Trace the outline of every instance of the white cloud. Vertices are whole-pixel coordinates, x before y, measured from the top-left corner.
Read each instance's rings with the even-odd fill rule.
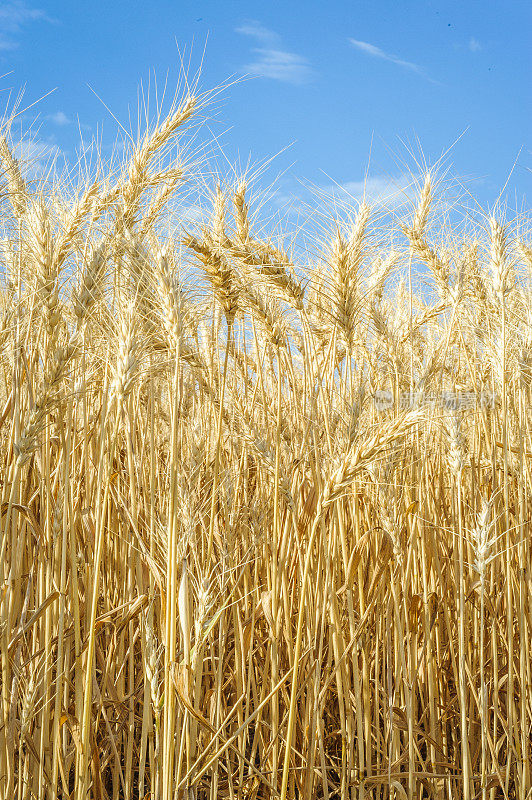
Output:
[[[349,39],[350,44],[362,52],[370,56],[391,62],[399,66],[420,74],[424,75],[424,71],[422,67],[414,63],[401,59],[394,55],[386,52],[380,48],[370,43],[350,38]]]
[[[23,176],[27,179],[31,180],[43,177],[61,154],[60,148],[54,142],[40,140],[28,139],[16,145],[13,149],[13,154],[19,163]]]
[[[482,48],[480,43],[475,37],[471,37],[469,43],[469,50],[472,52],[479,52]]]
[[[285,51],[269,49],[255,49],[254,52],[258,54],[258,59],[244,66],[244,70],[256,76],[274,79],[293,84],[298,85],[308,82],[312,75],[312,71],[306,60],[297,54]]]
[[[313,218],[317,212],[320,218],[327,218],[338,215],[355,213],[361,200],[365,199],[372,209],[380,214],[393,213],[402,213],[410,208],[419,190],[416,181],[416,176],[410,175],[392,177],[383,175],[360,180],[317,186],[308,185],[304,187],[287,180],[272,196],[272,202],[285,213],[302,218]]]
[[[366,180],[348,181],[341,184],[333,184],[322,187],[317,191],[324,202],[332,202],[340,206],[348,207],[364,198],[370,206],[384,207],[389,210],[397,209],[406,204],[416,195],[415,179],[411,176],[405,176],[394,178],[383,176],[368,177]]]
[[[257,21],[252,20],[243,24],[236,29],[237,33],[255,38],[264,45],[268,45],[271,47],[279,46],[280,38],[276,33],[268,29]]]
[[[244,72],[255,76],[268,78],[298,85],[306,83],[313,77],[313,71],[307,59],[296,53],[284,50],[279,36],[256,21],[250,21],[238,27],[235,32],[255,39],[262,46],[252,49],[256,59],[242,67]]]
[[[51,122],[59,126],[63,126],[67,125],[71,123],[71,121],[67,115],[62,111],[58,111],[51,114],[47,115],[46,119]]]
[[[43,10],[30,7],[21,0],[12,0],[14,1],[0,4],[0,50],[9,51],[18,47],[17,36],[28,23],[39,21],[52,21]]]

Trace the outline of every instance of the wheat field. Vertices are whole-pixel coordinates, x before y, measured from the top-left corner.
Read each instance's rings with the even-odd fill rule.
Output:
[[[285,219],[282,237],[264,219],[246,175],[216,176],[194,154],[193,142],[211,96],[187,93],[131,141],[120,164],[98,161],[68,182],[52,170],[38,178],[23,169],[7,122],[1,137],[0,516],[0,799],[211,800],[218,798],[453,800],[531,799],[531,519],[532,249],[527,215],[506,215],[499,204],[492,212],[442,211],[434,169],[413,178],[414,193],[396,214],[360,201],[340,218],[334,209],[312,231],[312,246],[303,249]]]

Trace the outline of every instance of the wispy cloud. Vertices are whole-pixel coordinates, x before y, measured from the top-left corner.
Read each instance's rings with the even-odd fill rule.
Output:
[[[482,48],[481,44],[475,37],[471,37],[469,41],[469,50],[472,52],[479,52]]]
[[[401,67],[417,73],[426,77],[428,77],[423,68],[419,65],[402,59],[390,53],[386,52],[380,48],[370,43],[350,38],[348,39],[351,45],[367,55],[376,58],[388,61]]]
[[[283,49],[280,37],[257,21],[249,21],[238,27],[236,32],[254,39],[261,46],[253,48],[254,60],[243,67],[244,72],[255,76],[273,79],[292,84],[299,85],[309,82],[314,74],[307,59],[296,53]]]
[[[18,48],[18,37],[24,27],[30,23],[40,21],[51,21],[46,12],[40,9],[30,7],[21,0],[12,0],[14,2],[0,3],[0,51],[9,51]]]
[[[244,67],[245,71],[257,76],[278,80],[296,85],[300,85],[308,82],[312,76],[312,72],[306,60],[294,53],[279,50],[265,49],[257,49],[253,52],[257,53],[258,58]]]
[[[14,147],[13,154],[19,163],[23,176],[27,179],[32,180],[40,178],[51,168],[56,160],[61,156],[62,152],[58,145],[53,140],[26,139]]]
[[[399,213],[410,206],[417,193],[415,176],[409,175],[390,177],[382,174],[364,179],[318,185],[301,185],[288,181],[274,193],[272,200],[275,205],[291,216],[313,218],[317,212],[320,218],[329,218],[330,216],[355,213],[361,200],[365,199],[372,209],[381,213]]]
[[[331,184],[320,188],[318,192],[323,201],[347,208],[364,199],[373,207],[383,207],[389,210],[396,210],[409,202],[416,193],[415,181],[412,176],[402,176],[394,178],[385,175],[369,177],[364,180],[347,181],[340,184]]]
[[[236,32],[254,38],[266,46],[276,47],[280,45],[280,37],[274,32],[264,26],[259,22],[254,19],[243,24],[236,28]]]
[[[71,119],[62,111],[58,111],[53,113],[46,116],[46,119],[54,124],[62,127],[71,124]]]

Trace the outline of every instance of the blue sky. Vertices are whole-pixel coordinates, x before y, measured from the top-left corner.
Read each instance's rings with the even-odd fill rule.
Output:
[[[278,202],[289,202],[294,195],[304,197],[309,184],[327,193],[332,185],[342,187],[357,198],[367,174],[369,191],[380,198],[388,181],[401,188],[405,169],[416,173],[421,152],[430,164],[452,147],[445,165],[484,204],[493,203],[514,168],[505,192],[511,206],[522,206],[532,179],[531,93],[532,5],[528,0],[395,1],[391,0],[287,0],[283,3],[234,2],[209,0],[78,2],[32,0],[0,4],[0,75],[6,103],[24,86],[24,106],[55,90],[23,116],[23,125],[39,114],[38,133],[43,148],[56,148],[72,159],[81,132],[88,141],[103,126],[102,142],[109,147],[118,129],[103,102],[126,127],[136,118],[138,87],[154,73],[160,86],[168,75],[170,88],[178,81],[181,49],[195,70],[203,61],[201,85],[207,89],[231,77],[254,76],[235,85],[218,97],[209,127],[230,161],[261,163],[276,155],[264,174],[267,182],[277,178]]]

